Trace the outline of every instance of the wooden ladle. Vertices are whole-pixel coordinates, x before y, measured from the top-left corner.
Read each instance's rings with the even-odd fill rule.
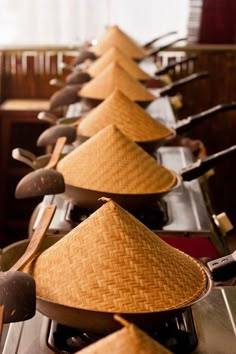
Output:
[[[21,179],[16,188],[15,193],[15,197],[18,199],[30,198],[32,197],[43,196],[49,194],[57,194],[65,192],[65,185],[63,176],[58,172],[54,170],[54,169],[57,164],[66,141],[66,136],[58,138],[52,154],[50,160],[47,165],[43,168],[38,169],[28,174]]]
[[[24,163],[30,167],[34,170],[45,167],[48,163],[50,159],[51,155],[49,154],[47,154],[39,156],[38,157],[31,152],[27,150],[20,148],[16,148],[12,150],[12,157],[16,160]]]
[[[70,144],[75,141],[76,137],[76,128],[67,124],[58,124],[47,129],[39,136],[37,142],[37,146],[42,147],[48,145],[55,144],[58,138],[63,136],[66,137],[66,144]]]
[[[40,247],[54,214],[56,209],[56,205],[49,205],[44,211],[42,216],[36,229],[25,252],[19,260],[6,272],[0,272],[0,340],[3,323],[6,323],[22,321],[32,318],[35,314],[36,304],[36,288],[34,279],[28,274],[18,271],[34,258]]]

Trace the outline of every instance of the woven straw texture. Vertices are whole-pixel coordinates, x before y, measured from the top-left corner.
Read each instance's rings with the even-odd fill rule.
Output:
[[[109,124],[114,124],[126,135],[133,141],[138,142],[142,142],[159,140],[169,136],[173,133],[171,130],[151,117],[147,112],[138,105],[132,101],[124,94],[120,90],[116,89],[109,97],[94,109],[89,112],[81,122],[77,129],[78,136],[79,135],[90,137],[94,135]]]
[[[88,70],[88,74],[89,73],[91,77],[95,77],[103,71],[109,64],[113,62],[117,62],[133,77],[138,80],[147,80],[151,78],[151,76],[146,73],[131,59],[125,55],[122,51],[115,47],[112,47],[101,57],[92,64]]]
[[[138,59],[144,58],[147,53],[144,49],[140,46],[131,38],[126,34],[117,26],[110,26],[104,33],[95,46],[90,48],[90,50],[94,52],[96,55],[100,56],[102,55],[108,50],[112,47],[115,46],[117,47],[125,53],[128,57]]]
[[[109,125],[59,161],[56,169],[63,174],[66,184],[87,189],[111,193],[128,194],[144,194],[164,192],[170,189],[176,183],[176,175],[171,171],[159,164],[152,157],[136,144],[126,137],[118,128],[113,125]]]
[[[111,63],[107,68],[103,70],[100,74],[82,87],[78,94],[83,97],[98,99],[102,100],[106,98],[113,92],[115,88],[118,88],[126,94],[131,100],[136,101],[150,101],[154,100],[155,96],[150,93],[144,86],[135,79],[117,63]]]
[[[31,267],[32,274],[36,281],[38,295],[54,302],[77,308],[121,313],[136,312],[136,313],[161,311],[187,305],[201,295],[206,288],[206,277],[205,272],[198,262],[182,252],[168,245],[134,217],[115,203],[110,200],[95,212],[87,219],[71,231],[57,243],[42,253]]]
[[[122,329],[100,340],[93,344],[76,353],[87,354],[128,354],[126,353],[133,354],[170,354],[172,353],[150,337],[144,332],[134,325],[130,324],[129,326]]]

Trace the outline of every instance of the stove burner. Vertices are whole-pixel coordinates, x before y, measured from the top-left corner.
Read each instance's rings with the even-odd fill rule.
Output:
[[[192,352],[198,345],[198,341],[193,319],[192,312],[190,308],[184,312],[182,316],[174,318],[161,326],[151,334],[151,337],[159,342],[176,354],[188,354]]]
[[[149,335],[163,345],[176,354],[190,354],[197,346],[198,342],[191,310],[189,307],[180,317],[176,317],[162,324],[152,331]],[[56,353],[73,353],[84,348],[105,336],[89,332],[84,332],[58,324],[54,321],[50,321],[49,330],[47,336],[47,346]]]
[[[132,214],[139,220],[149,228],[153,230],[159,230],[163,228],[169,221],[167,204],[164,200],[158,200],[147,208],[134,211]],[[92,214],[91,210],[84,208],[79,207],[75,205],[71,205],[68,209],[66,216],[66,221],[70,222],[73,228],[86,219]]]
[[[100,339],[104,336],[98,335],[93,333],[80,331],[63,325],[59,324],[54,321],[50,320],[49,325],[49,329],[47,341],[47,346],[51,349],[56,353],[64,353],[62,354],[70,353],[74,353],[82,349]]]
[[[132,212],[133,215],[150,229],[153,230],[159,230],[163,228],[168,222],[169,221],[167,203],[163,200],[158,200],[147,208],[139,210]]]

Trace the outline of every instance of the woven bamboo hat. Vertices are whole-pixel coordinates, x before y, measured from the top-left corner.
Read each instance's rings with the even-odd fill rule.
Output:
[[[123,134],[115,125],[109,125],[60,160],[57,166],[57,170],[62,173],[66,184],[86,189],[109,193],[128,194],[145,194],[160,193],[169,190],[176,182],[176,175],[171,171],[160,164],[140,147]]]
[[[94,135],[109,124],[114,124],[126,135],[133,141],[138,142],[143,142],[159,140],[169,136],[173,133],[170,129],[151,117],[147,112],[138,105],[132,101],[124,94],[120,90],[116,89],[108,98],[95,108],[88,113],[78,126],[77,131],[78,135],[89,137]]]
[[[92,64],[88,70],[88,74],[89,73],[91,77],[95,77],[103,71],[110,63],[114,62],[118,62],[121,66],[123,68],[132,76],[136,79],[139,80],[148,80],[152,77],[151,76],[145,72],[131,59],[124,54],[121,50],[116,47],[112,47],[101,57]]]
[[[109,335],[93,344],[76,353],[87,354],[128,354],[126,353],[133,354],[141,353],[150,354],[171,354],[171,352],[156,341],[154,340],[136,326],[122,319],[122,324],[125,326],[121,330]],[[120,317],[116,315],[115,318]]]
[[[115,25],[108,28],[104,33],[98,42],[95,46],[90,48],[90,50],[94,52],[97,56],[101,56],[102,55],[109,49],[115,45],[116,46],[125,53],[128,57],[136,59],[140,59],[145,57],[147,53],[144,49],[140,46],[130,37],[122,31],[119,27]]]
[[[113,92],[115,88],[118,88],[126,94],[131,100],[136,101],[151,101],[155,99],[155,96],[150,93],[144,86],[135,79],[125,70],[117,63],[112,63],[106,67],[99,75],[83,86],[79,93],[80,96],[95,99],[100,99],[102,100],[106,98]]]
[[[110,199],[88,218],[71,231],[59,241],[41,254],[31,266],[31,272],[36,281],[38,296],[53,302],[72,307],[90,310],[123,313],[143,313],[164,311],[186,306],[199,298],[206,291],[207,283],[205,271],[201,265],[189,256],[167,244],[134,217]]]

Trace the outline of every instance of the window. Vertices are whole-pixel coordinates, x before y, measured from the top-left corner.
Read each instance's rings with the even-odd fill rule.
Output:
[[[0,46],[7,46],[34,45],[71,45],[80,44],[86,39],[90,40],[99,36],[102,32],[105,26],[111,24],[118,24],[121,28],[141,42],[147,41],[158,35],[174,30],[178,31],[178,37],[185,36],[187,32],[188,10],[188,6],[189,0],[81,0],[0,0]]]

